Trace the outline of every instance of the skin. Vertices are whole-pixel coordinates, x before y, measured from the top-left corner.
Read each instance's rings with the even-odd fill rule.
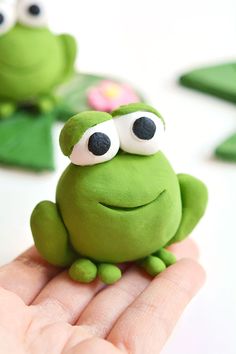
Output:
[[[53,93],[55,87],[59,84],[66,80],[66,78],[72,74],[73,70],[76,53],[76,44],[72,36],[66,35],[55,36],[48,28],[33,28],[25,26],[21,24],[16,24],[10,31],[0,36],[0,118],[5,118],[10,116],[16,110],[18,105],[30,104],[35,106],[42,112],[47,112],[53,109],[56,103],[56,99]]]
[[[27,251],[9,264],[0,268],[0,352],[11,354],[41,353],[62,354],[96,353],[113,354],[131,353],[136,354],[157,354],[161,352],[184,309],[203,284],[205,276],[202,267],[197,263],[198,251],[192,241],[188,239],[181,243],[171,246],[170,250],[175,253],[178,262],[154,279],[142,271],[135,265],[125,270],[124,275],[121,280],[112,286],[106,287],[99,281],[89,284],[82,284],[74,282],[69,278],[67,273],[50,265],[42,259],[34,248]]]
[[[202,182],[191,176],[183,174],[177,176],[161,151],[151,156],[143,156],[133,155],[119,151],[117,155],[110,161],[96,165],[83,167],[70,164],[61,177],[57,186],[56,203],[45,201],[38,204],[31,215],[31,226],[35,244],[41,255],[52,264],[65,267],[70,265],[69,274],[74,280],[86,283],[92,282],[97,276],[106,284],[113,284],[121,278],[121,270],[117,264],[127,262],[136,261],[139,266],[145,269],[148,274],[154,276],[160,273],[177,261],[173,255],[165,247],[186,238],[199,221],[205,210],[207,202],[207,190]],[[61,139],[63,151],[69,151],[67,144],[74,140],[73,136],[66,139],[68,131],[77,134],[76,128],[71,129],[71,123],[67,123],[62,132]],[[149,106],[137,104],[128,107],[134,111],[149,110]],[[94,112],[93,123],[96,116]],[[106,114],[104,121],[108,119]]]

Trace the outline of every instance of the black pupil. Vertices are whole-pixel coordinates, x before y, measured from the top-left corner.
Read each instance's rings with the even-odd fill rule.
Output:
[[[88,143],[88,148],[90,152],[97,156],[101,156],[108,152],[109,148],[110,150],[111,142],[109,138],[106,134],[99,132],[97,132],[90,136]]]
[[[153,138],[156,132],[156,126],[154,122],[149,118],[145,117],[141,117],[134,122],[133,127],[133,131],[135,135],[139,138],[143,140],[149,140]]]
[[[0,14],[0,24],[1,26],[4,22],[4,16],[1,12]]]
[[[28,10],[31,15],[36,16],[40,15],[40,13],[41,11],[39,6],[35,4],[31,5],[28,9]]]

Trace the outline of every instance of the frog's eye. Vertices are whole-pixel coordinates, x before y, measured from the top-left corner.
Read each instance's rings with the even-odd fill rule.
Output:
[[[10,30],[15,24],[16,20],[15,11],[14,7],[10,4],[4,2],[0,2],[0,35],[2,35]]]
[[[46,26],[48,22],[48,18],[46,8],[45,0],[20,0],[18,4],[18,14],[19,22],[28,26],[33,27],[42,27]]]
[[[71,156],[70,154],[70,159],[73,164],[82,166],[98,164],[112,159],[117,153],[120,147],[119,137],[113,120],[110,120],[99,124],[87,130],[79,141],[74,147]]]
[[[132,154],[145,155],[151,155],[156,153],[160,148],[161,141],[162,141],[165,129],[163,121],[157,116],[153,113],[147,112],[134,112],[116,118],[114,119],[119,135],[120,139],[120,143],[121,149],[127,152]]]

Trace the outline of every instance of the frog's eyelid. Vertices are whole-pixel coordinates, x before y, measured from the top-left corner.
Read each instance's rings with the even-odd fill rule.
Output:
[[[120,148],[120,142],[119,138],[118,133],[113,120],[112,119],[96,125],[87,129],[84,133],[80,139],[74,146],[71,153],[70,158],[71,162],[76,165],[83,166],[93,165],[105,162],[110,160],[115,157],[118,152]],[[109,145],[108,149],[103,154],[99,155],[93,154],[91,146],[89,150],[89,145],[90,139],[96,134],[101,134],[100,139],[104,134],[104,141],[97,143],[99,148],[100,143]],[[101,149],[102,145],[100,145]]]

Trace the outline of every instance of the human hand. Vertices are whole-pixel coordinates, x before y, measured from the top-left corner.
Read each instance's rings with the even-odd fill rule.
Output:
[[[66,271],[62,271],[43,261],[33,247],[11,263],[0,269],[0,354],[42,354],[46,353],[55,354],[119,354],[123,353],[142,354],[159,354],[186,306],[202,285],[205,277],[203,269],[196,261],[198,254],[196,247],[192,241],[187,240],[181,243],[171,246],[171,251],[175,253],[179,261],[154,279],[152,279],[134,265],[125,270],[122,279],[114,285],[106,287],[102,284],[98,280],[88,285],[76,283],[69,278]]]

